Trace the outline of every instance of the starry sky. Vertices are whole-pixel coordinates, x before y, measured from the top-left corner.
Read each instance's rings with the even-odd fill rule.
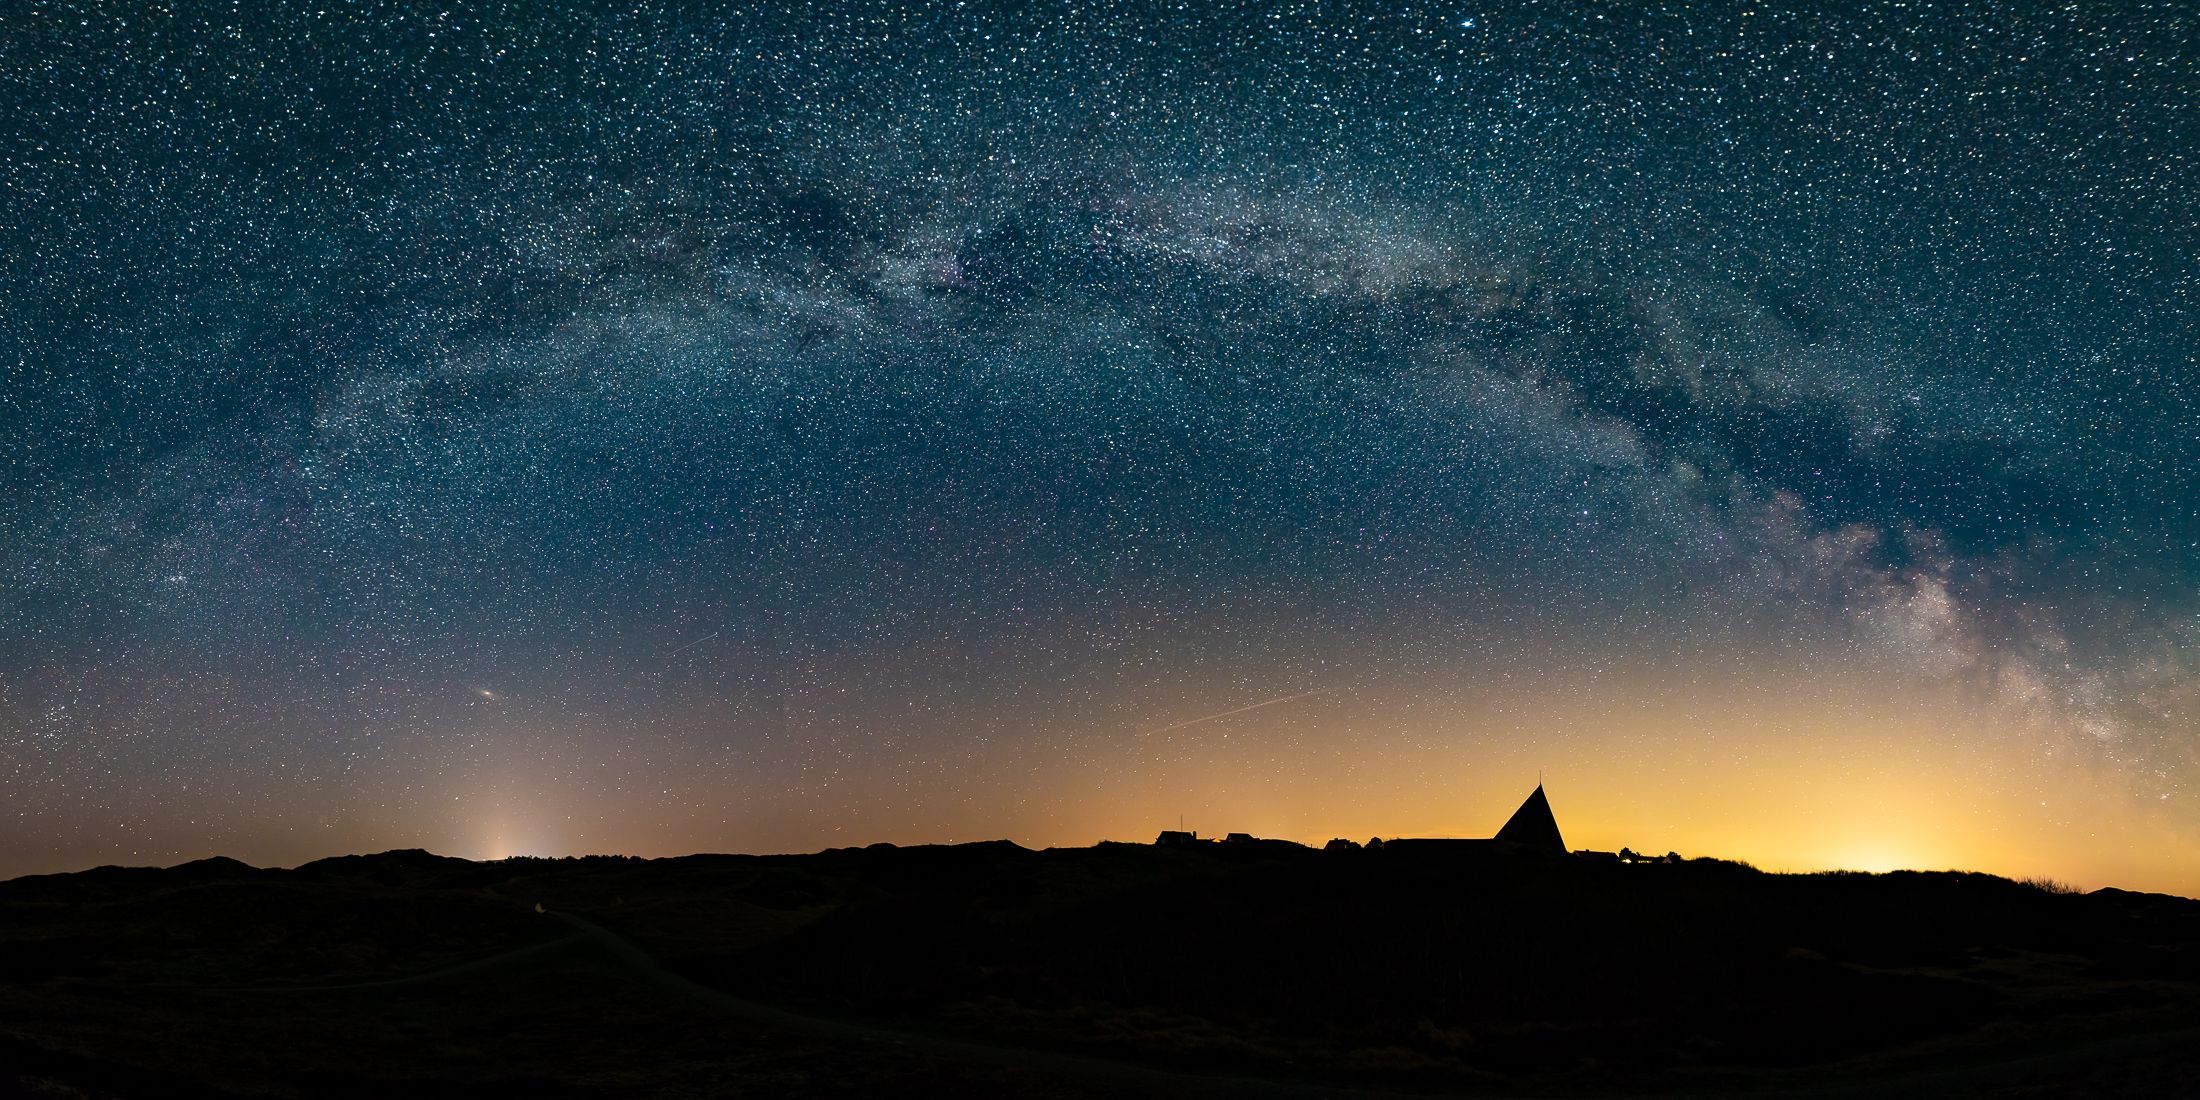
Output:
[[[25,3],[0,29],[0,875],[227,854],[265,864],[410,845],[461,855],[762,851],[1007,837],[1032,846],[1143,838],[1175,825],[1276,836],[1489,835],[1542,774],[1570,844],[1743,857],[1768,868],[1951,866],[2200,895],[2200,71],[2200,18],[2185,4],[1859,3],[1836,18],[1778,4],[781,3],[721,10],[331,1],[327,4]]]

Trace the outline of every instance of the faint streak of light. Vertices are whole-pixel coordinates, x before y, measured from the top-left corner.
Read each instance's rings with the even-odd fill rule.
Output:
[[[1326,694],[1339,690],[1340,685],[1315,689],[1251,704],[1225,711],[1189,719],[1149,730],[1139,731],[1138,736],[1149,736],[1170,732],[1203,723],[1318,695]]]
[[[669,659],[693,647],[718,636],[723,631],[715,631],[687,643],[666,654],[665,659]]]

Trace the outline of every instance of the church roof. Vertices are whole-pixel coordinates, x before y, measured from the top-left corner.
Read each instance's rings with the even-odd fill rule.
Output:
[[[1564,854],[1567,850],[1541,784],[1534,791],[1496,834],[1495,840],[1511,842]]]

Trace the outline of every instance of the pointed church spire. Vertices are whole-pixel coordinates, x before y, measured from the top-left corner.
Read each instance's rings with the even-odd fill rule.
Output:
[[[1538,786],[1498,832],[1495,839],[1547,850],[1564,855],[1567,851],[1540,781]]]

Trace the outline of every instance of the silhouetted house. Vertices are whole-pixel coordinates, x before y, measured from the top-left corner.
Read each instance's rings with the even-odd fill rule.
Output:
[[[1155,843],[1159,845],[1185,846],[1192,845],[1206,846],[1210,845],[1240,854],[1287,851],[1307,851],[1309,846],[1293,840],[1258,837],[1246,832],[1231,832],[1219,840],[1198,838],[1193,832],[1165,831]]]
[[[1164,830],[1159,835],[1155,843],[1158,846],[1171,846],[1195,844],[1200,842],[1195,831],[1171,830]]]
[[[1540,784],[1498,832],[1493,839],[1564,856],[1567,850],[1543,789]]]

